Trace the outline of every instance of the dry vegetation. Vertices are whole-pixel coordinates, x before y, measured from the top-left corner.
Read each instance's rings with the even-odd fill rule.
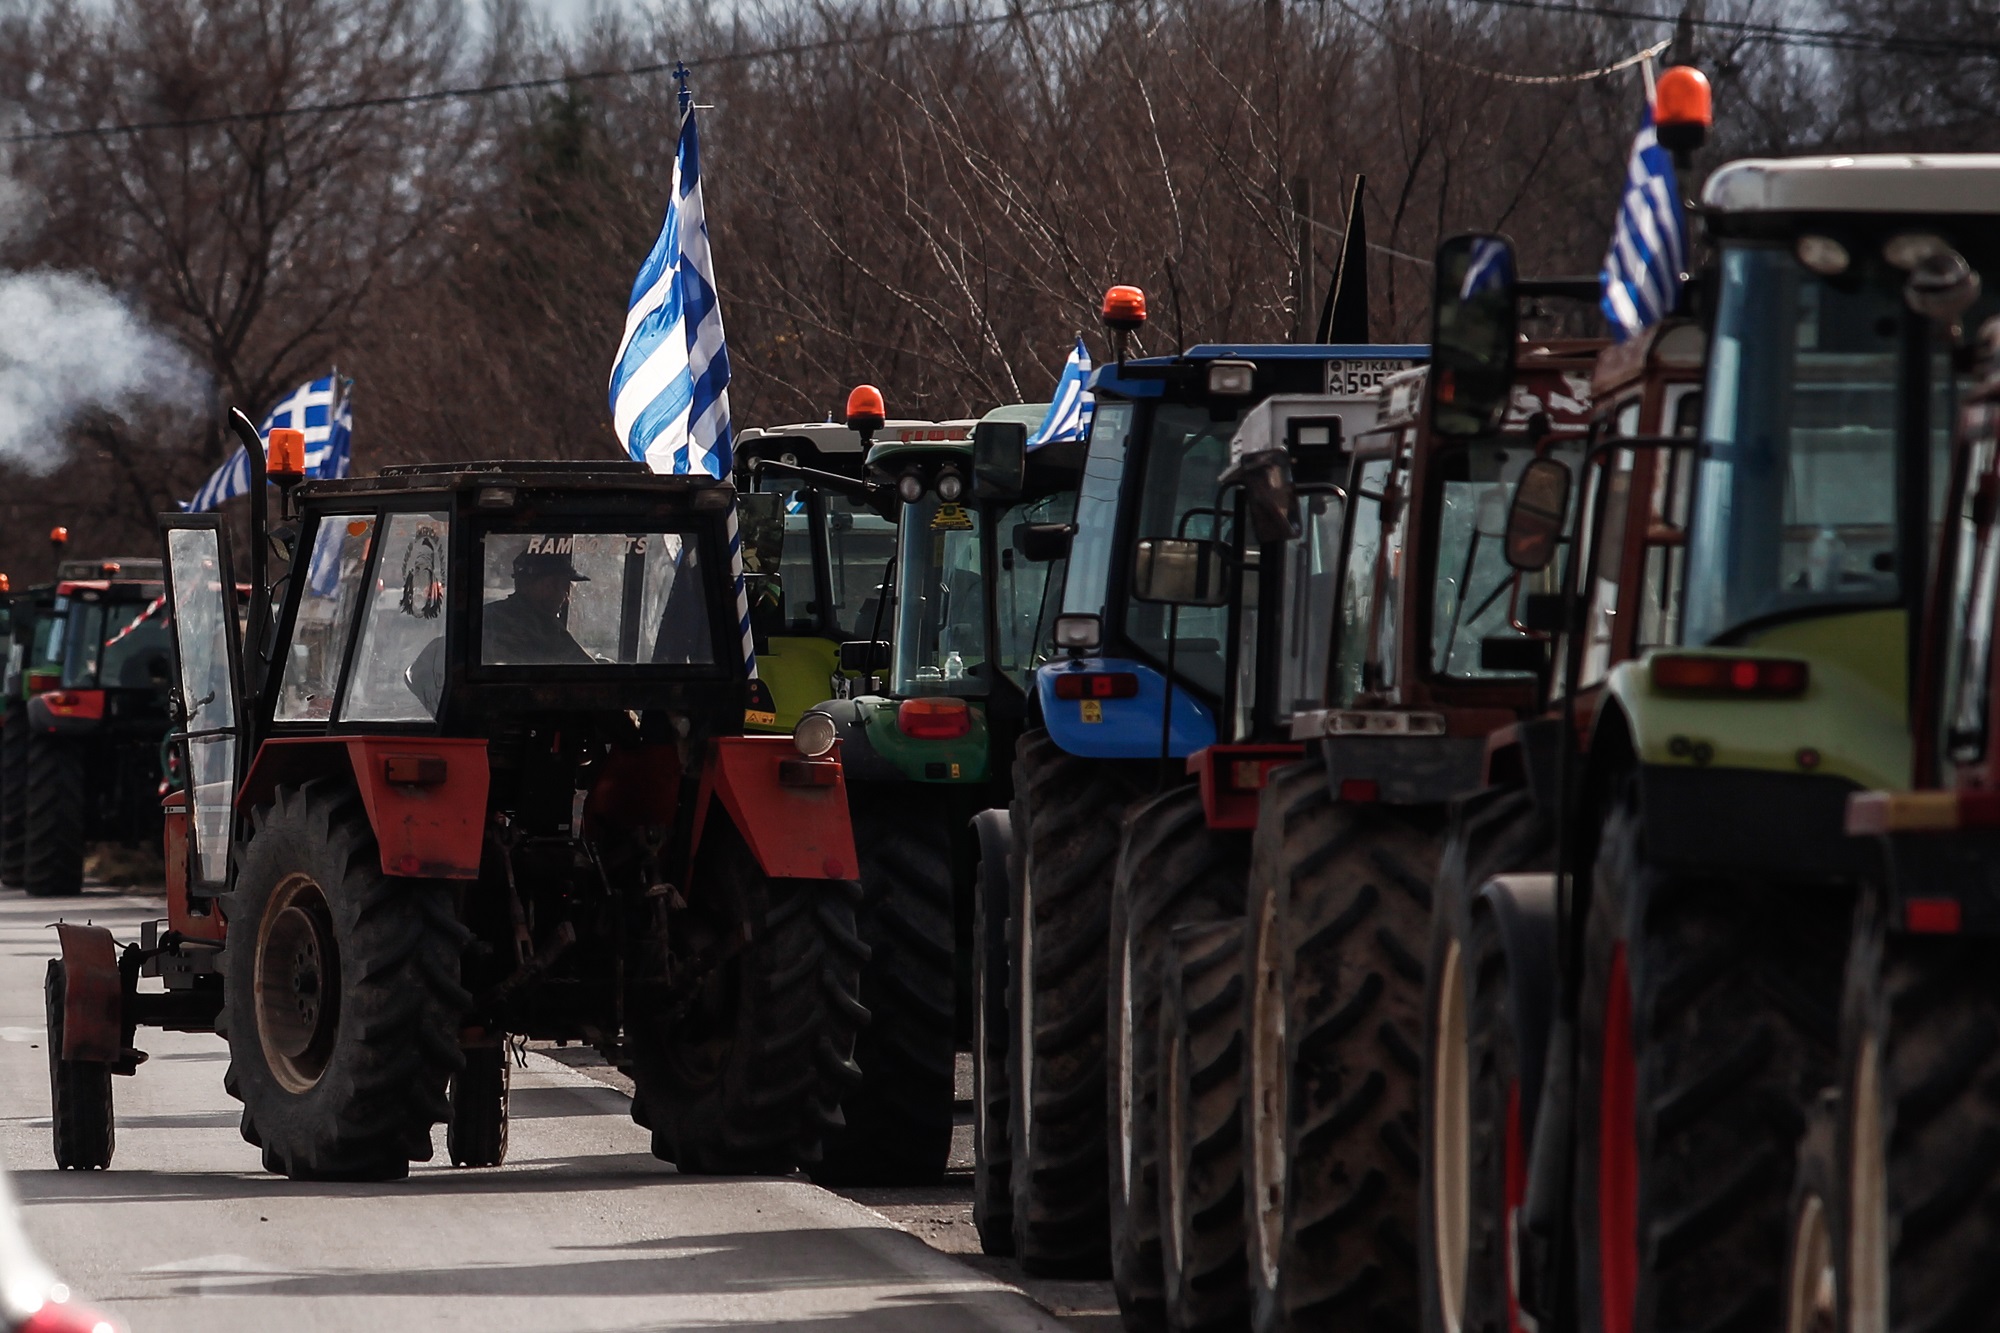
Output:
[[[1339,246],[1340,211],[1355,174],[1366,173],[1377,338],[1421,340],[1427,255],[1441,235],[1471,227],[1508,230],[1532,269],[1594,271],[1641,98],[1636,69],[1597,79],[1521,82],[1597,69],[1671,34],[1668,27],[1460,0],[1013,0],[863,0],[845,5],[772,3],[724,15],[698,0],[651,27],[616,22],[558,39],[500,0],[475,32],[455,0],[12,0],[0,22],[0,103],[10,108],[17,207],[0,260],[13,272],[48,267],[93,275],[175,340],[213,385],[207,399],[77,415],[63,466],[40,478],[0,466],[0,567],[35,573],[48,524],[68,522],[79,550],[150,547],[153,514],[190,493],[222,454],[221,408],[251,409],[334,362],[357,380],[357,464],[482,456],[605,456],[614,451],[603,390],[631,276],[659,224],[674,138],[672,81],[663,72],[395,106],[354,105],[409,92],[689,61],[703,113],[707,198],[742,425],[823,416],[857,378],[881,383],[897,414],[958,415],[1047,392],[1072,333],[1093,330],[1096,298],[1110,281],[1138,282],[1153,295],[1155,350],[1184,328],[1189,340],[1295,338],[1305,289],[1307,328]],[[1818,49],[1709,26],[1682,35],[1717,84],[1718,143],[1709,154],[1975,145],[1990,123],[1992,59]],[[1707,17],[1865,30],[1992,34],[1991,0],[1842,0],[1816,12],[1759,0],[1710,0]],[[1299,216],[1305,216],[1313,264],[1299,273]]]

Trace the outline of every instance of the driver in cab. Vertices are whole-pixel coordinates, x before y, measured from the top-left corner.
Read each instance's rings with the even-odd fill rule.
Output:
[[[514,558],[512,570],[515,587],[511,595],[487,603],[482,610],[482,660],[488,664],[502,665],[591,664],[594,658],[569,634],[565,622],[573,584],[590,580],[575,569],[570,548],[572,538],[536,537]]]

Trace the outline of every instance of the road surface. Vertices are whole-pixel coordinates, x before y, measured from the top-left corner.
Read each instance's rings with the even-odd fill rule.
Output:
[[[35,900],[0,891],[0,1159],[13,1173],[31,1238],[81,1296],[122,1316],[136,1333],[415,1329],[545,1330],[654,1329],[948,1330],[964,1333],[1065,1329],[1061,1322],[996,1275],[937,1251],[867,1207],[799,1181],[682,1177],[647,1153],[648,1135],[629,1120],[627,1098],[614,1086],[537,1053],[514,1074],[509,1163],[496,1170],[454,1171],[437,1130],[437,1158],[403,1181],[378,1185],[296,1184],[265,1173],[237,1130],[237,1104],[222,1091],[223,1043],[208,1036],[141,1031],[139,1045],[152,1055],[136,1077],[115,1079],[118,1149],[110,1172],[60,1173],[51,1168],[42,979],[57,914],[110,926],[121,939],[135,937],[139,920],[162,914],[160,900],[93,892],[78,900]]]

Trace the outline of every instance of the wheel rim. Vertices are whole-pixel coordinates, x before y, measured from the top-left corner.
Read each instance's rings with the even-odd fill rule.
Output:
[[[1021,1155],[1025,1161],[1031,1151],[1031,1140],[1035,1117],[1033,1112],[1035,1007],[1032,962],[1034,951],[1033,858],[1030,850],[1023,857],[1020,919],[1016,924],[1017,946],[1016,968],[1017,986],[1016,1079]]]
[[[1790,1269],[1787,1276],[1786,1333],[1835,1333],[1837,1314],[1837,1275],[1833,1259],[1833,1246],[1824,1201],[1816,1192],[1803,1199],[1794,1223]]]
[[[1118,1045],[1118,1085],[1116,1090],[1118,1110],[1119,1166],[1119,1201],[1121,1208],[1129,1208],[1132,1197],[1133,1164],[1136,1148],[1134,1131],[1135,1079],[1134,1070],[1133,953],[1129,924],[1121,949],[1116,984],[1118,988],[1116,1009],[1119,1017],[1115,1039]]]
[[[308,876],[294,875],[283,881],[271,895],[260,925],[255,973],[255,1008],[259,1039],[267,1065],[284,1088],[295,1093],[310,1091],[324,1074],[338,1028],[340,985],[339,959],[329,908],[322,888]]]
[[[1263,896],[1256,928],[1251,1024],[1250,1160],[1256,1224],[1252,1227],[1253,1273],[1265,1290],[1276,1290],[1283,1234],[1287,1156],[1285,1143],[1288,1083],[1284,981],[1280,964],[1276,893]]]
[[[1462,1326],[1469,1254],[1470,1177],[1469,1030],[1460,944],[1452,939],[1441,971],[1436,1029],[1432,1161],[1433,1248],[1436,1260],[1439,1306],[1447,1333],[1458,1333]]]
[[[1183,1234],[1187,1216],[1184,1146],[1184,1111],[1181,1074],[1184,1038],[1178,1035],[1164,1043],[1160,1088],[1164,1094],[1161,1125],[1161,1188],[1163,1192],[1163,1215],[1168,1221],[1164,1243],[1168,1261],[1166,1275],[1170,1289],[1177,1284],[1185,1264]]]
[[[1639,1259],[1638,1240],[1638,1207],[1639,1179],[1636,1107],[1636,1072],[1625,944],[1614,945],[1604,1012],[1603,1058],[1599,1106],[1598,1219],[1598,1253],[1603,1333],[1629,1333],[1633,1327]]]
[[[1847,1275],[1851,1333],[1885,1333],[1888,1323],[1887,1172],[1882,1104],[1879,1037],[1873,1032],[1862,1035],[1852,1094],[1851,1140],[1847,1195]]]

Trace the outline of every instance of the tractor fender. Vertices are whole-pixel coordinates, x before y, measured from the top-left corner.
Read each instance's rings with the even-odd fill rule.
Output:
[[[359,792],[379,848],[381,868],[385,876],[477,880],[480,868],[490,777],[484,738],[350,736],[271,739],[262,744],[240,787],[235,808],[242,814],[271,800],[278,785],[295,786],[317,777],[340,776],[351,780]]]
[[[894,726],[894,702],[874,695],[857,698],[828,700],[807,711],[828,716],[835,724],[844,781],[901,781],[908,776],[876,748],[870,734],[876,715],[885,715],[890,726]]]
[[[803,759],[789,737],[747,736],[714,737],[707,746],[697,798],[688,859],[691,866],[703,833],[718,803],[745,842],[768,877],[852,880],[860,877],[838,744],[824,760]]]
[[[1490,913],[1498,929],[1506,962],[1508,1020],[1514,1034],[1519,1063],[1522,1127],[1525,1140],[1531,1143],[1548,1060],[1550,1028],[1554,1015],[1557,990],[1557,929],[1555,875],[1550,873],[1515,873],[1495,876],[1481,885],[1474,898],[1473,911]]]
[[[124,1042],[123,983],[116,944],[107,928],[58,922],[57,926],[64,980],[63,1033],[62,1059],[110,1064],[120,1061]]]
[[[1163,672],[1135,659],[1107,658],[1072,658],[1037,668],[1033,689],[1047,732],[1062,750],[1075,757],[1109,759],[1160,759],[1163,750],[1162,717],[1167,704],[1167,683]],[[1218,741],[1218,727],[1212,711],[1185,688],[1176,685],[1171,694],[1171,715],[1164,748],[1169,758],[1185,758]],[[1128,697],[1067,699],[1057,696],[1057,677],[1069,672],[1117,673],[1136,678],[1136,693]]]

